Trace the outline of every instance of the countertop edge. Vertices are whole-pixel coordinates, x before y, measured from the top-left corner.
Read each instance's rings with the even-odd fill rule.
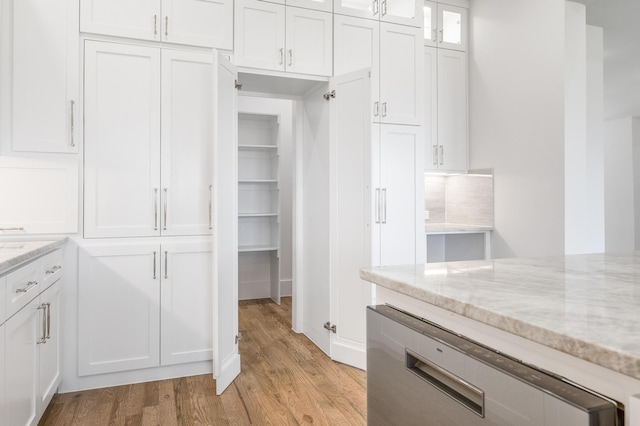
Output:
[[[0,262],[0,275],[4,275],[11,270],[32,259],[41,255],[45,254],[65,245],[68,240],[68,237],[65,237],[56,239],[37,241],[27,241],[30,243],[36,243],[40,242],[43,244],[28,251],[19,254],[6,260]]]
[[[592,363],[640,380],[640,359],[631,355],[604,347],[545,328],[530,324],[521,320],[497,313],[416,287],[407,282],[394,280],[367,268],[362,268],[359,275],[362,279],[424,302],[526,339]]]

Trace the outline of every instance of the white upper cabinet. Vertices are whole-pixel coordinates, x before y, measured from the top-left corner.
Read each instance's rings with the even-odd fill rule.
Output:
[[[286,5],[291,6],[309,9],[322,11],[329,12],[333,12],[333,0],[286,0]]]
[[[422,29],[386,23],[380,23],[380,91],[379,106],[374,105],[374,120],[383,123],[419,125],[422,123],[423,100],[422,49]]]
[[[468,47],[468,9],[461,7],[429,1],[424,1],[423,11],[424,21],[424,45],[429,46],[462,51],[466,51]]]
[[[78,2],[71,0],[4,0],[0,6],[3,10],[0,25],[0,34],[4,43],[1,54],[0,81],[0,132],[3,153],[29,152],[77,153],[79,112],[77,106],[79,85],[78,78]]]
[[[146,47],[87,41],[85,49],[85,237],[139,237],[163,235],[205,235],[211,232],[211,173],[210,162],[213,133],[210,119],[212,112],[212,55]]]
[[[80,12],[80,31],[85,32],[118,36],[138,39],[159,41],[224,49],[231,49],[233,45],[233,2],[229,0],[146,0],[133,2],[125,0],[82,0]]]
[[[417,27],[422,27],[423,13],[421,0],[334,0],[334,13],[339,14],[377,20],[384,22],[388,22]]]
[[[292,72],[302,74],[328,76],[332,75],[333,39],[332,13],[286,6],[255,0],[238,0],[236,4],[235,23],[235,44],[234,59],[235,65],[270,70]]]

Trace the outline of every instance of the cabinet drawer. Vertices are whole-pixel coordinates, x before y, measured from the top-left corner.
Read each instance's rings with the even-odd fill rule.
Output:
[[[27,304],[31,300],[39,294],[41,290],[40,280],[40,262],[36,261],[24,266],[12,272],[6,276],[6,317],[9,318]]]
[[[42,278],[42,286],[39,291],[43,291],[62,277],[63,273],[63,251],[59,249],[52,252],[44,256],[40,261],[40,266],[42,273],[41,280]]]

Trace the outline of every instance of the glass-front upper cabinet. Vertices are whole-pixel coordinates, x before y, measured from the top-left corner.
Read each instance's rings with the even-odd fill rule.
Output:
[[[468,27],[468,9],[461,7],[429,1],[424,1],[423,8],[424,36],[424,45],[462,51],[467,51],[468,37],[467,33]]]
[[[422,27],[422,2],[419,0],[334,0],[334,13],[338,14],[358,17],[370,19],[416,27]]]

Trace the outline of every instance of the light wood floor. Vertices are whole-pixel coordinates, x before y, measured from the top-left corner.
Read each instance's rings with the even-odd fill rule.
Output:
[[[243,337],[239,346],[242,362],[242,373],[221,396],[215,396],[215,381],[208,375],[189,377],[56,395],[44,415],[39,425],[163,425],[305,425],[366,425],[366,376],[363,371],[332,361],[304,336],[291,331],[291,298],[284,298],[280,306],[269,300],[240,301],[239,327]]]

